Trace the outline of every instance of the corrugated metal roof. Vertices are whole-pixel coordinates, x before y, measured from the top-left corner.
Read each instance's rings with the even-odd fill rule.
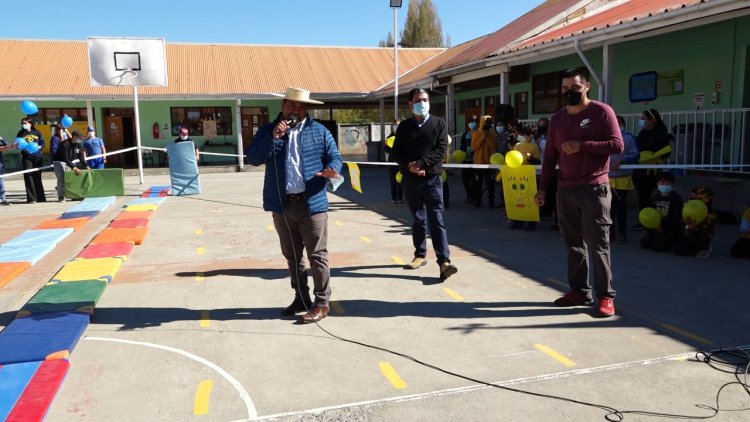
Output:
[[[283,93],[289,85],[307,89],[316,94],[329,96],[364,95],[393,80],[393,48],[324,47],[210,44],[178,44],[166,43],[168,87],[139,87],[139,94],[148,97],[250,96],[254,94]],[[108,97],[131,97],[130,87],[91,87],[89,77],[87,43],[81,41],[0,40],[0,97],[76,97],[85,98]],[[446,49],[399,49],[399,72],[404,73],[440,53]]]
[[[671,10],[678,9],[698,3],[702,3],[706,0],[631,0],[622,4],[609,8],[573,23],[538,35],[534,37],[505,47],[501,52],[506,52],[518,50],[549,42],[557,39],[570,37],[578,34],[596,30],[663,13],[667,13]]]

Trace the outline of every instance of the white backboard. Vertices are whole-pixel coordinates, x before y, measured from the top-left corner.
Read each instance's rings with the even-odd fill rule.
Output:
[[[163,38],[136,38],[114,37],[89,37],[87,41],[91,81],[91,86],[167,86],[167,74],[165,42]]]

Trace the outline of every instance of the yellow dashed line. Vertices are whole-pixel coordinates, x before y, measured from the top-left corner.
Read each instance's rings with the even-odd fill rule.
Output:
[[[212,209],[211,212],[217,213],[221,213],[223,211],[220,209]]]
[[[203,231],[203,230],[199,228],[200,229],[195,229],[195,234],[198,235],[202,235]]]
[[[210,325],[210,311],[206,310],[202,310],[200,314],[200,327],[203,328],[208,328]]]
[[[336,219],[335,224],[339,226],[343,226],[344,224],[344,223],[338,220],[337,221]]]
[[[273,225],[270,224],[266,226],[266,229],[269,231],[273,231],[275,230]]]
[[[336,314],[341,315],[345,314],[344,308],[342,306],[338,301],[331,301],[329,306],[333,309]]]
[[[203,255],[205,252],[205,247],[199,247],[196,249],[196,253],[199,255]]]
[[[203,415],[208,413],[209,407],[209,399],[213,384],[213,381],[209,380],[204,380],[200,382],[200,383],[196,392],[194,404],[194,415]]]
[[[398,265],[405,265],[405,262],[398,257],[396,256],[392,256],[391,259]]]
[[[359,238],[364,242],[368,243],[372,242],[371,239],[368,238],[364,236],[360,236]]]
[[[680,335],[691,339],[706,345],[713,346],[714,342],[675,326],[667,323],[661,323],[661,326],[666,329],[674,332]]]
[[[565,288],[568,289],[571,287],[566,283],[561,282],[561,281],[554,278],[548,278],[548,282],[549,281],[557,285]]]
[[[454,299],[458,301],[464,301],[464,298],[453,290],[449,288],[446,287],[442,289],[446,294],[450,296]]]
[[[552,349],[542,344],[533,344],[536,348],[564,365],[570,367],[577,365],[573,361]]]
[[[393,386],[397,390],[403,389],[407,386],[405,382],[398,374],[389,362],[380,362],[379,367],[385,376]]]
[[[204,273],[202,272],[197,272],[195,277],[195,281],[198,282],[202,282],[204,279]]]
[[[496,259],[499,257],[487,251],[481,250],[479,250],[479,253]]]

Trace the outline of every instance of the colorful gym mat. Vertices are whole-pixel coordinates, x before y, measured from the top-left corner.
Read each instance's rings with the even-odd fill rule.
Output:
[[[89,315],[84,313],[56,313],[35,314],[26,318],[18,318],[12,321],[0,334],[0,342],[3,346],[0,350],[0,365],[67,358],[77,343],[89,322]]]
[[[126,207],[124,211],[130,212],[149,211],[154,211],[158,208],[158,204],[137,204],[139,205],[134,205]]]
[[[125,261],[134,248],[134,244],[129,242],[110,242],[108,243],[103,243],[90,245],[83,249],[81,253],[75,258],[78,259],[113,258],[118,258]],[[130,220],[121,220],[125,222]]]
[[[58,217],[60,219],[66,219],[85,218],[90,219],[96,217],[101,211],[79,211],[77,212],[67,212]]]
[[[116,198],[112,196],[105,196],[107,197],[87,198],[82,201],[69,209],[67,212],[74,212],[97,211],[102,211],[109,207],[114,202]]]
[[[75,231],[82,227],[85,223],[89,221],[89,218],[83,217],[78,218],[60,219],[46,220],[41,223],[34,228],[37,229],[44,229],[67,228],[71,228]]]
[[[7,284],[24,271],[31,265],[30,262],[0,262],[0,288]]]
[[[50,283],[68,282],[72,282],[84,280],[103,280],[111,282],[123,261],[118,258],[96,258],[92,259],[84,259],[71,261],[64,265],[57,274],[52,277]]]
[[[145,218],[136,218],[132,219],[118,220],[114,220],[107,226],[110,228],[134,228],[139,227],[148,226],[149,219]]]
[[[31,265],[34,265],[56,247],[56,243],[46,243],[44,244],[17,247],[9,246],[0,246],[0,262],[27,262]]]
[[[125,192],[124,186],[123,173],[122,169],[116,168],[110,169],[100,169],[83,171],[81,175],[77,176],[72,172],[64,172],[64,190],[66,198],[75,199],[111,196],[124,196]]]
[[[54,245],[69,235],[73,232],[73,228],[59,228],[55,229],[28,230],[16,237],[4,243],[2,246],[17,247],[25,247],[50,243]]]
[[[179,143],[170,143],[166,145],[167,151],[169,158],[169,168],[171,180],[172,195],[188,195],[201,193],[198,168],[195,155],[195,146],[193,142],[181,142]]]
[[[15,405],[34,375],[40,367],[42,362],[30,362],[0,366],[0,421],[6,421],[8,416],[12,411]]]
[[[143,241],[148,231],[148,227],[142,226],[143,227],[129,228],[106,228],[89,243],[94,244],[118,242],[131,242],[139,246]]]
[[[16,401],[14,406],[7,417],[6,422],[21,422],[42,421],[45,417],[48,411],[52,401],[56,395],[69,369],[69,361],[64,359],[59,359],[41,362],[20,396]]]
[[[154,204],[159,205],[167,199],[166,197],[158,197],[150,198],[152,197],[146,198],[141,197],[139,198],[133,199],[129,201],[125,204],[126,207],[135,205],[146,204]]]
[[[20,318],[35,314],[57,312],[79,312],[86,313],[90,315],[94,313],[94,308],[107,286],[107,282],[103,280],[86,280],[82,281],[49,284],[44,287],[18,312],[17,317]]]
[[[126,212],[124,211],[119,214],[115,217],[114,221],[129,219],[135,219],[142,218],[151,219],[154,213],[151,209],[146,211],[130,211]]]

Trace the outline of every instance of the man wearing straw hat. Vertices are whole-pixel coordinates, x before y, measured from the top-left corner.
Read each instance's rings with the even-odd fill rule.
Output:
[[[266,164],[263,195],[263,210],[271,211],[283,255],[287,261],[295,297],[292,303],[281,312],[285,317],[306,311],[301,323],[316,323],[328,315],[331,294],[327,247],[327,218],[328,203],[326,189],[328,179],[337,178],[343,164],[332,134],[321,124],[312,120],[307,113],[307,105],[324,103],[310,99],[310,91],[296,88],[288,88],[281,104],[281,112],[274,121],[261,127],[247,150],[249,163],[255,166]],[[309,261],[314,284],[314,302],[310,299],[306,268],[302,254],[304,247]]]

